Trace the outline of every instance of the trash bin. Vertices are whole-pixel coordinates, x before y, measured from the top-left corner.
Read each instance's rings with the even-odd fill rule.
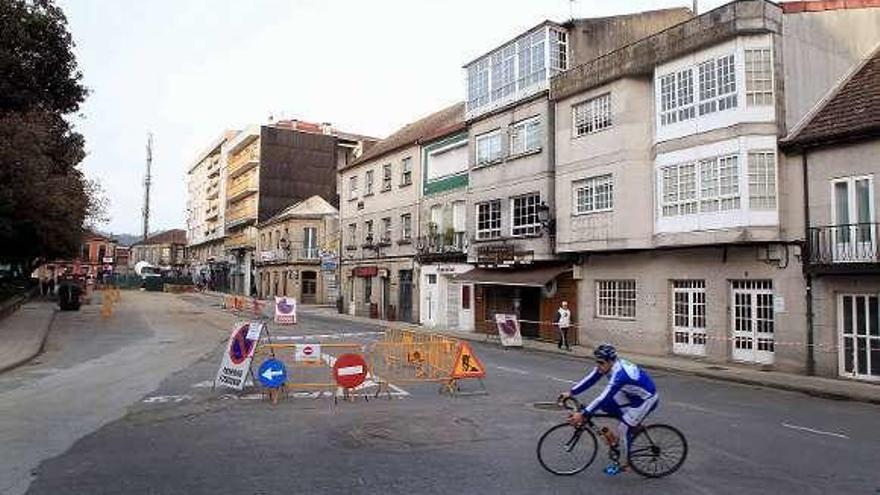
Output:
[[[58,286],[58,297],[60,309],[64,311],[76,311],[80,309],[81,304],[80,297],[82,293],[82,289],[79,284],[74,281],[61,281]]]

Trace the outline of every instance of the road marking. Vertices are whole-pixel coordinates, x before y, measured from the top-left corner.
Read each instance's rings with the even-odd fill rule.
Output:
[[[786,428],[818,434],[836,437],[838,438],[849,439],[847,435],[843,434],[818,430],[811,428],[803,426],[794,425],[783,422],[782,421],[781,425]]]
[[[548,379],[555,381],[569,384],[573,384],[577,382],[573,380],[559,378],[551,376],[547,376]]]
[[[153,396],[143,399],[143,403],[179,403],[193,398],[189,395],[163,395],[161,396]]]
[[[500,370],[518,374],[524,375],[528,375],[531,374],[527,371],[515,368],[511,368],[503,366],[496,365],[493,367]]]

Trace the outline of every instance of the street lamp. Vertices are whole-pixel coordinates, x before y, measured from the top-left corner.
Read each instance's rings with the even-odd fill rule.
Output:
[[[545,230],[552,236],[554,235],[555,227],[555,221],[551,218],[550,213],[550,208],[543,200],[537,207],[537,214],[539,222],[543,230]]]

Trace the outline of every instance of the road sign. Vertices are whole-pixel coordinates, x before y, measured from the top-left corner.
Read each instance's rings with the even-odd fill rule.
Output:
[[[459,350],[451,378],[481,378],[485,376],[485,369],[483,365],[470,348],[469,344],[463,342],[459,344]]]
[[[298,362],[317,362],[321,360],[321,348],[320,344],[297,344],[295,347],[295,360]]]
[[[277,388],[283,385],[286,381],[287,375],[286,368],[282,362],[276,359],[268,359],[263,362],[258,371],[258,379],[263,386],[269,388]]]
[[[234,328],[229,338],[221,365],[215,380],[220,385],[240,390],[243,388],[244,383],[254,351],[262,330],[262,325],[258,324],[255,326],[248,322],[239,322]]]
[[[275,307],[274,320],[276,324],[296,324],[296,316],[297,304],[294,298],[275,296]]]
[[[520,327],[517,316],[514,314],[496,314],[495,316],[496,324],[500,339],[503,346],[522,346],[522,337],[520,331]]]
[[[340,387],[349,389],[354,388],[360,385],[365,381],[368,370],[367,365],[363,357],[359,354],[344,354],[338,357],[333,367],[333,375],[336,382]]]

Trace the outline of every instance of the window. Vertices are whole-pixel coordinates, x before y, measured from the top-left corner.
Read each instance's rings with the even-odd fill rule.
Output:
[[[349,179],[349,200],[358,199],[358,176],[351,176]]]
[[[661,168],[662,184],[662,216],[673,216],[697,213],[696,182],[695,164],[682,164]]]
[[[550,42],[551,46],[550,57],[551,76],[568,69],[567,44],[567,33],[563,31],[550,30]]]
[[[453,230],[457,233],[466,231],[466,206],[465,201],[454,201],[453,204]]]
[[[717,90],[715,72],[715,60],[711,59],[698,65],[699,87],[700,104],[699,107],[699,115],[703,115],[717,111],[717,100],[716,102]]]
[[[541,226],[537,212],[540,201],[540,195],[536,193],[535,193],[512,198],[511,205],[512,212],[511,217],[511,232],[512,236],[531,235],[536,234],[540,232]]]
[[[524,36],[517,40],[518,64],[519,71],[518,88],[523,89],[539,82],[546,78],[545,71],[544,46],[546,35],[546,30],[539,30]]]
[[[583,214],[611,210],[613,207],[613,179],[611,174],[589,178],[575,183],[575,214]]]
[[[348,225],[348,240],[349,238],[348,245],[351,246],[356,246],[358,241],[357,234],[357,224],[353,223]]]
[[[700,212],[711,212],[735,210],[740,208],[738,155],[732,155],[723,157],[704,159],[699,162],[700,174]]]
[[[718,110],[721,111],[737,107],[735,60],[733,54],[720,58],[716,62],[716,68],[718,83]]]
[[[481,165],[491,163],[501,159],[501,134],[499,130],[490,132],[476,137],[476,165]]]
[[[776,207],[776,177],[775,154],[771,151],[757,151],[748,153],[749,197],[749,208],[753,210],[774,210]]]
[[[468,102],[467,106],[469,110],[483,106],[489,103],[489,59],[487,58],[478,61],[468,67],[467,71],[468,85]]]
[[[611,99],[610,94],[605,94],[579,104],[573,107],[573,126],[575,138],[581,136],[606,129],[611,126]]]
[[[404,186],[412,184],[412,157],[407,157],[402,160],[401,167],[401,186]]]
[[[373,195],[374,172],[373,170],[367,170],[365,176],[365,191],[364,196]]]
[[[745,72],[746,100],[747,106],[773,105],[773,84],[771,52],[769,48],[763,48],[761,49],[749,49],[745,50]]]
[[[430,209],[430,222],[429,229],[433,231],[433,233],[442,233],[443,228],[442,215],[442,207],[439,205],[433,205]]]
[[[411,226],[412,228],[412,218],[411,214],[402,214],[401,217],[401,240],[410,240],[412,233]]]
[[[514,44],[510,44],[495,52],[491,57],[492,101],[505,97],[514,93],[516,89],[515,66],[516,51]]]
[[[616,318],[635,319],[636,315],[636,284],[635,280],[596,280],[597,309],[596,313],[598,318]]]
[[[515,124],[512,127],[511,132],[510,153],[514,155],[542,149],[541,148],[541,122],[539,117],[535,117]]]
[[[391,163],[383,165],[383,174],[382,191],[390,191],[392,188],[392,174]]]
[[[406,213],[400,216],[400,236],[401,240],[408,240],[412,239],[412,214]]]
[[[364,302],[369,305],[372,301],[372,277],[363,277],[364,285]]]
[[[382,219],[382,239],[381,237],[382,242],[390,242],[392,233],[392,225],[390,217],[386,217]]]
[[[469,310],[471,305],[471,285],[462,285],[461,290],[461,310]]]
[[[374,240],[373,229],[373,220],[368,220],[364,222],[365,240],[365,244],[372,244]]]
[[[501,233],[501,200],[493,200],[487,202],[476,204],[477,213],[477,239],[490,239],[500,237]]]
[[[661,103],[661,125],[666,125],[690,119],[695,117],[694,101],[693,70],[690,68],[660,77]]]
[[[317,229],[314,227],[305,227],[303,230],[303,258],[310,259],[318,258],[317,237]]]

